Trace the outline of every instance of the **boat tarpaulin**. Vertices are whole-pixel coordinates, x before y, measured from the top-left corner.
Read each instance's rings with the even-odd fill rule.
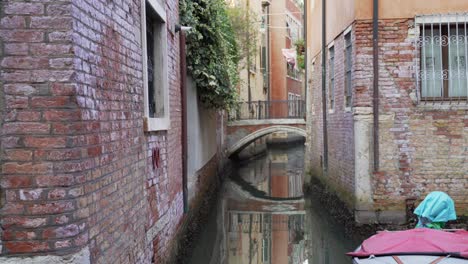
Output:
[[[419,217],[418,226],[416,227],[431,227],[433,223],[440,223],[439,226],[444,226],[445,222],[452,220],[456,220],[456,215],[454,203],[452,199],[446,193],[438,191],[434,191],[429,194],[418,206],[414,212]],[[435,227],[437,230],[437,225]]]
[[[381,256],[398,255],[450,255],[453,257],[459,257],[468,259],[468,231],[462,230],[454,232],[448,232],[439,230],[424,228],[417,228],[404,231],[383,231],[365,240],[357,251],[347,253],[347,255],[355,257]]]

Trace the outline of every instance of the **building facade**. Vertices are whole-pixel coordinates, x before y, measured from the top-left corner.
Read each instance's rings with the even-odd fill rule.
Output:
[[[310,19],[308,23],[309,81],[310,85],[307,115],[308,139],[307,160],[312,175],[321,179],[328,185],[353,209],[357,222],[402,222],[406,220],[406,206],[421,201],[429,192],[437,190],[447,192],[455,201],[457,214],[468,215],[467,142],[467,74],[466,57],[468,44],[466,28],[468,4],[462,1],[396,1],[378,0],[378,51],[376,57],[373,52],[373,0],[339,1],[326,1],[326,46],[322,48],[322,1],[311,1],[307,12]],[[322,91],[322,63],[326,66],[325,92]],[[322,52],[326,53],[326,61],[322,61]],[[374,75],[374,58],[378,74]]]
[[[240,43],[242,59],[240,63],[238,92],[241,101],[265,101],[268,97],[268,74],[267,74],[269,63],[269,44],[268,46],[269,29],[267,25],[268,21],[269,7],[269,3],[262,0],[227,0],[228,6],[237,10],[241,10],[243,20],[242,25],[244,32],[239,32],[241,35],[237,37]]]
[[[270,84],[270,95],[269,99],[273,102],[271,108],[271,116],[293,116],[298,112],[295,105],[276,101],[298,101],[304,99],[303,71],[296,65],[288,63],[283,53],[283,49],[295,49],[296,42],[304,39],[303,26],[303,10],[298,1],[287,0],[270,2],[270,17],[269,22],[271,44],[270,53],[271,59]]]
[[[0,36],[1,194],[1,230],[0,261],[16,261],[20,263],[164,263],[175,243],[174,239],[207,190],[214,190],[217,183],[216,175],[223,157],[224,121],[222,114],[205,109],[196,102],[196,91],[193,86],[181,87],[181,79],[186,73],[181,67],[179,33],[174,30],[179,18],[178,1],[147,0],[121,1],[89,0],[41,1],[6,1],[1,2],[0,23]],[[183,111],[182,89],[187,89],[187,109]],[[202,117],[185,120],[188,110],[191,114],[204,113]],[[191,162],[185,167],[183,161],[184,153]],[[184,123],[188,131],[185,138]],[[183,146],[189,144],[186,151]]]
[[[257,0],[243,0],[241,1],[228,1],[229,5],[235,6],[249,10],[251,23],[249,27],[250,33],[245,35],[253,35],[252,39],[254,48],[245,55],[241,63],[240,78],[240,83],[238,87],[240,101],[249,103],[243,103],[241,112],[249,111],[252,117],[281,117],[298,115],[302,103],[292,104],[285,101],[297,101],[304,100],[304,93],[303,70],[293,63],[288,63],[283,51],[285,49],[295,49],[295,44],[304,40],[303,23],[303,9],[300,1],[288,0],[277,1]],[[244,36],[239,36],[240,40],[247,42]]]

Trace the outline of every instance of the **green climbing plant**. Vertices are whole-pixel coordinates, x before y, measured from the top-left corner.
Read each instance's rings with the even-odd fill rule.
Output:
[[[235,87],[239,80],[238,65],[240,57],[235,34],[231,23],[227,14],[227,8],[224,0],[180,0],[180,19],[182,24],[193,28],[187,35],[187,66],[189,72],[195,80],[201,102],[207,107],[217,109],[230,109],[236,106],[238,97],[237,92]]]
[[[305,70],[305,43],[304,39],[298,39],[294,44],[296,48],[298,69]]]
[[[227,8],[227,14],[229,19],[232,26],[232,29],[236,37],[236,42],[240,61],[239,65],[239,70],[247,68],[247,65],[252,65],[255,61],[256,57],[258,54],[258,46],[260,34],[259,31],[259,25],[261,21],[260,17],[254,11],[248,10],[246,6],[231,6]]]

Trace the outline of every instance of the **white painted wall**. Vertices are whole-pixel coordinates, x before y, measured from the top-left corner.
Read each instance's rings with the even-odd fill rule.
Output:
[[[203,107],[202,103],[198,99],[196,86],[193,80],[190,76],[187,76],[187,135],[188,139],[187,158],[187,171],[189,194],[189,199],[194,195],[193,188],[196,182],[196,177],[197,171],[204,167],[209,160],[216,154],[217,148],[216,121],[216,112],[213,110],[209,110]]]

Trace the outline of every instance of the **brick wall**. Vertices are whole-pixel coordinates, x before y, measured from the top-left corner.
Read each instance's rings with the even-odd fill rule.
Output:
[[[88,246],[92,263],[149,263],[153,258],[159,263],[165,260],[171,242],[183,221],[181,115],[178,35],[169,30],[178,19],[178,1],[165,1],[168,22],[168,61],[171,129],[167,131],[145,133],[143,129],[143,99],[140,1],[77,0],[59,1],[38,0],[33,2],[25,1],[3,1],[0,15],[1,75],[4,105],[0,104],[5,117],[1,128],[2,174],[0,183],[2,188],[2,255],[69,254]],[[153,167],[152,157],[153,149],[159,149],[161,159],[159,168]]]
[[[345,56],[344,35],[340,35],[334,41],[334,69],[335,73],[334,82],[334,91],[333,95],[330,94],[331,90],[329,85],[330,75],[329,65],[330,61],[330,57],[327,50],[327,106],[328,152],[328,173],[326,178],[329,183],[339,189],[343,199],[350,196],[354,191],[354,144],[353,115],[350,109],[345,109]],[[312,166],[315,174],[322,175],[321,159],[323,160],[323,135],[322,99],[321,54],[314,56],[313,70],[311,73],[312,82],[311,80],[312,103],[311,128],[312,132],[310,136],[311,144]],[[330,96],[334,97],[334,109],[331,109]]]
[[[83,171],[90,168],[95,160],[88,156],[88,150],[84,145],[86,128],[80,121],[82,117],[79,104],[75,95],[76,87],[73,55],[75,51],[71,42],[72,30],[71,1],[63,1],[57,3],[53,1],[2,1],[0,20],[1,70],[1,86],[4,102],[1,110],[5,113],[1,130],[1,170],[2,206],[1,210],[2,238],[2,254],[16,254],[36,252],[49,252],[56,253],[66,250],[70,252],[75,251],[87,243],[89,226],[86,221],[87,213],[80,202],[85,192],[84,183],[87,177]]]
[[[421,200],[430,192],[437,190],[444,191],[454,198],[459,214],[467,215],[468,181],[466,177],[467,137],[467,107],[458,103],[446,104],[428,104],[418,103],[414,100],[416,92],[416,80],[413,68],[415,59],[414,41],[418,31],[412,28],[413,21],[409,19],[379,21],[379,78],[380,100],[379,114],[380,170],[372,175],[372,197],[375,210],[404,212],[407,198]],[[351,113],[343,112],[343,68],[344,62],[342,58],[343,36],[339,35],[335,40],[335,92],[336,108],[333,113],[328,113],[329,151],[329,178],[349,190],[353,190],[352,179],[354,173],[353,130],[353,121]],[[358,108],[365,109],[372,109],[373,83],[372,20],[354,21],[352,34],[353,44],[353,111]],[[321,175],[320,156],[323,152],[321,91],[321,54],[316,57],[311,74],[311,99],[308,148],[311,169],[315,175]],[[372,156],[368,164],[372,168]]]
[[[384,20],[379,25],[381,42],[380,49],[380,96],[381,100],[380,131],[380,161],[381,167],[379,173],[374,176],[374,196],[376,208],[385,209],[404,209],[404,199],[415,197],[419,200],[423,199],[429,192],[437,190],[447,192],[454,200],[459,214],[468,214],[468,185],[466,161],[468,154],[467,107],[457,107],[458,103],[452,103],[451,106],[436,104],[425,105],[414,101],[416,85],[415,75],[413,71],[415,51],[413,42],[418,31],[412,28],[413,20]]]

